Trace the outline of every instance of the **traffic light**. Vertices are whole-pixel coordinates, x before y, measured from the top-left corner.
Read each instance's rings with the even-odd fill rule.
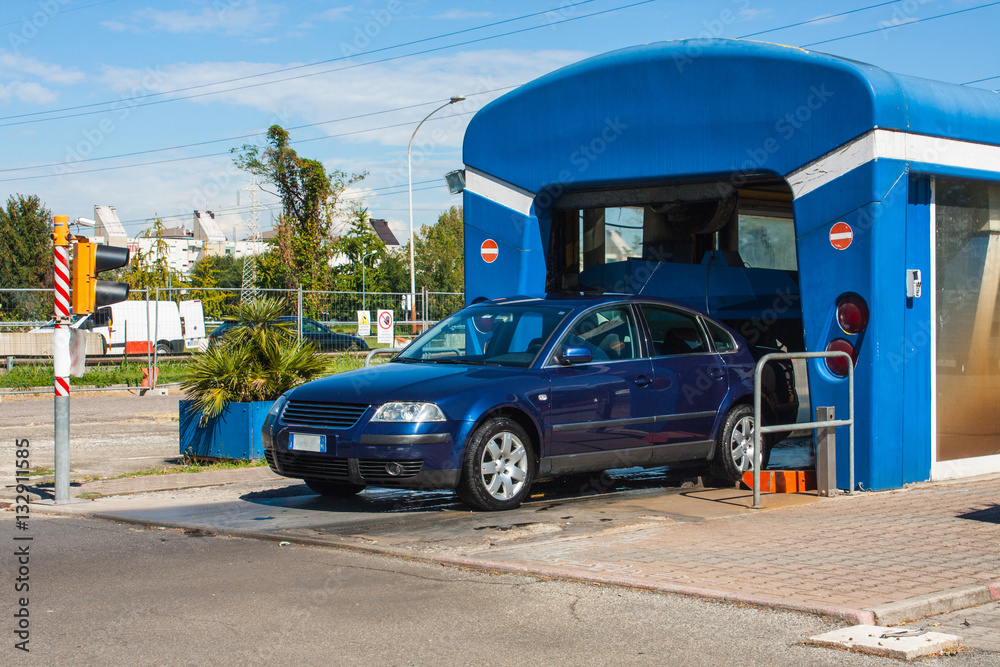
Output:
[[[76,242],[72,270],[72,307],[74,314],[88,314],[100,307],[123,301],[127,298],[129,291],[128,284],[96,279],[99,273],[127,265],[129,260],[129,252],[127,248],[118,247],[82,241]]]

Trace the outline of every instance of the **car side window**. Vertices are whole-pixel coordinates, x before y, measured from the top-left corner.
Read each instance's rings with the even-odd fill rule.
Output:
[[[696,319],[689,315],[665,307],[641,303],[640,307],[649,329],[654,355],[658,357],[710,352],[708,343]]]
[[[730,334],[715,323],[706,319],[704,321],[715,346],[717,352],[729,352],[736,349],[736,343]]]
[[[557,349],[561,351],[568,347],[583,347],[590,350],[594,361],[617,361],[639,358],[637,329],[631,310],[626,306],[612,306],[591,311],[582,316],[566,334]]]
[[[318,324],[313,322],[303,321],[302,327],[303,333],[310,334],[322,334],[326,333],[324,329]]]

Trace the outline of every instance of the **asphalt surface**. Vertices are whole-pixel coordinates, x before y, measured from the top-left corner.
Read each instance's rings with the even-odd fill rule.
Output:
[[[128,392],[73,395],[70,402],[70,462],[72,479],[112,475],[174,465],[178,455],[178,395],[140,397]],[[0,401],[0,460],[0,486],[13,483],[14,440],[28,439],[32,445],[32,468],[52,470],[54,463],[54,410],[52,397],[7,397]]]
[[[30,654],[14,650],[10,630],[1,652],[3,664],[147,664],[170,665],[219,664],[460,665],[484,664],[749,665],[896,665],[889,659],[804,646],[804,638],[843,626],[834,620],[796,613],[717,603],[689,598],[516,575],[497,575],[336,550],[203,535],[198,532],[128,526],[91,519],[32,517],[31,536]],[[996,666],[996,656],[974,650],[921,661],[921,665]],[[5,547],[1,577],[12,579],[12,559]],[[3,616],[11,624],[14,594],[5,594]],[[0,533],[9,541],[12,523],[7,515]]]

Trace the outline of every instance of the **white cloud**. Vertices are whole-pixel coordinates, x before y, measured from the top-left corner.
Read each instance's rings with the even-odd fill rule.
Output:
[[[766,16],[773,13],[773,9],[769,8],[758,9],[756,8],[745,8],[737,12],[737,16],[740,21],[748,21],[753,20],[762,16]]]
[[[24,83],[22,82],[14,82],[8,86],[12,94],[18,98],[21,102],[28,104],[50,104],[58,99],[57,94],[41,85],[35,82]]]
[[[184,34],[197,33],[220,33],[230,35],[237,35],[257,33],[271,28],[279,16],[286,10],[279,4],[262,4],[254,0],[248,0],[244,2],[215,2],[209,7],[204,7],[199,11],[175,10],[162,10],[149,7],[136,11],[124,21],[107,21],[101,24],[114,31],[130,30],[137,31],[159,31]]]
[[[0,53],[0,75],[10,79],[26,74],[50,83],[65,84],[78,83],[86,78],[83,73],[73,68],[66,68],[61,66],[44,63],[36,59],[16,53]]]
[[[494,15],[490,12],[476,12],[456,8],[431,17],[433,19],[455,20],[460,19],[489,18]]]
[[[321,122],[418,104],[462,94],[469,96],[468,100],[440,113],[440,117],[475,110],[503,92],[470,96],[489,90],[518,85],[589,55],[578,51],[535,51],[488,50],[452,54],[422,60],[410,59],[361,67],[333,66],[341,71],[192,99],[198,105],[219,102],[252,108],[267,114],[284,126]],[[141,83],[151,92],[165,91],[234,78],[295,65],[291,63],[244,63],[223,63],[176,64],[158,69],[156,80],[151,82],[144,71],[122,68],[107,68],[100,79],[116,92],[125,93]],[[375,142],[388,146],[405,146],[416,122],[434,108],[429,106],[323,125],[318,130],[331,136],[397,124],[403,126],[341,137],[353,143]],[[455,147],[459,145],[470,114],[453,121],[436,121],[420,132],[422,138],[444,146]],[[294,74],[305,74],[316,69],[303,69]]]
[[[347,5],[326,10],[313,16],[311,20],[334,21],[342,19],[346,15],[353,11],[353,5]]]

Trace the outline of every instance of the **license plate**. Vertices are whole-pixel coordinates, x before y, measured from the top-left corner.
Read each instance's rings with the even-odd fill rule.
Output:
[[[289,435],[289,450],[325,453],[327,449],[326,435],[291,433]]]

